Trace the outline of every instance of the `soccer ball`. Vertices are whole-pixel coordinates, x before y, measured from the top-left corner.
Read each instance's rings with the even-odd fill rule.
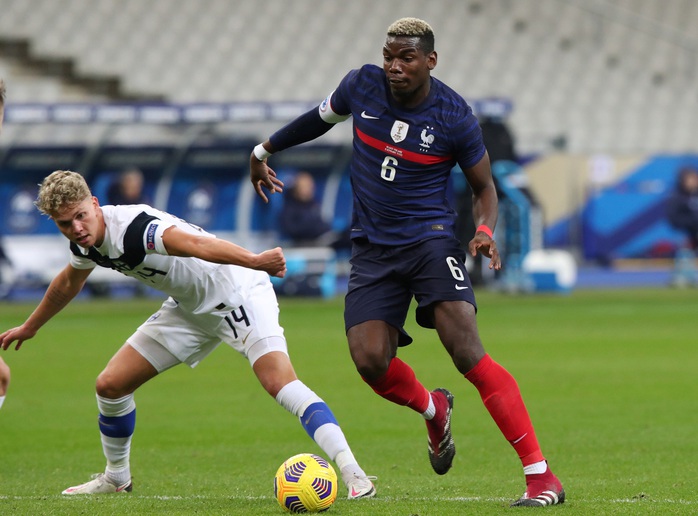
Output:
[[[336,473],[332,466],[323,458],[317,455],[306,453],[293,456],[286,460],[277,470],[274,481],[274,490],[278,503],[287,511],[293,513],[318,512],[326,510],[333,504],[337,497],[338,481]]]

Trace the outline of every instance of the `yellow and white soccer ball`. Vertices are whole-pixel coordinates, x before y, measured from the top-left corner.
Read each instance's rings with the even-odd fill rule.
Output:
[[[277,470],[274,481],[274,490],[278,503],[287,511],[293,513],[309,513],[327,510],[336,500],[338,488],[338,479],[334,468],[322,457],[308,453],[302,453],[287,459]]]

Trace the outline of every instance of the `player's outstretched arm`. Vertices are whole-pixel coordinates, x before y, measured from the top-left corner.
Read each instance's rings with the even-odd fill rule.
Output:
[[[194,257],[214,263],[236,265],[266,272],[272,276],[283,277],[286,271],[286,262],[282,251],[279,247],[257,254],[231,242],[210,236],[201,236],[189,233],[173,225],[163,232],[163,243],[170,256]]]
[[[254,148],[250,157],[250,178],[257,193],[265,202],[269,202],[262,188],[266,188],[270,193],[283,192],[283,183],[277,178],[275,173],[267,164],[267,159],[271,154],[315,139],[321,136],[331,129],[333,125],[346,119],[350,115],[337,115],[329,110],[325,109],[325,116],[321,115],[321,106],[317,106],[293,120],[274,133],[271,137]]]
[[[76,269],[68,264],[51,282],[38,306],[25,322],[20,326],[6,331],[0,335],[0,347],[6,350],[16,341],[15,349],[19,349],[25,341],[35,336],[39,329],[70,302],[81,290],[92,269]]]
[[[276,192],[282,193],[284,185],[282,181],[278,179],[275,172],[267,163],[267,158],[271,153],[271,144],[268,139],[262,144],[258,145],[250,155],[250,179],[257,194],[267,203],[268,199],[264,192],[263,188],[265,188],[272,194]]]

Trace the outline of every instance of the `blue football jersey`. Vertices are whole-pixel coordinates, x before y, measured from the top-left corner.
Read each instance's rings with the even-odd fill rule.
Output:
[[[366,65],[347,74],[336,89],[319,108],[324,120],[338,121],[338,115],[351,115],[353,119],[353,154],[350,171],[353,194],[352,237],[366,237],[371,243],[387,245],[403,245],[434,237],[453,236],[456,215],[447,198],[447,184],[450,173],[456,162],[464,170],[478,163],[485,153],[479,124],[470,107],[462,97],[439,80],[432,77],[429,96],[414,109],[405,109],[394,102],[383,70],[375,65]]]

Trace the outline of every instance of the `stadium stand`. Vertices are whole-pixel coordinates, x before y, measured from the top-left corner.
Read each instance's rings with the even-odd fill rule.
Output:
[[[0,28],[4,41],[28,41],[32,57],[70,61],[75,77],[102,77],[119,81],[119,95],[125,98],[156,98],[179,102],[319,100],[327,95],[348,68],[380,60],[379,50],[384,29],[396,16],[413,15],[428,19],[435,27],[442,66],[435,73],[469,97],[507,96],[517,105],[511,120],[524,153],[547,151],[551,140],[563,134],[569,151],[582,152],[633,151],[680,151],[690,147],[698,118],[685,113],[696,101],[698,76],[696,27],[698,6],[693,0],[492,0],[446,0],[430,3],[413,0],[332,2],[313,0],[278,2],[271,0],[219,0],[148,2],[137,0],[64,0],[4,0]],[[54,80],[39,88],[18,89],[14,102],[64,100]]]
[[[507,120],[516,137],[519,154],[532,161],[527,173],[543,204],[546,218],[545,245],[579,248],[579,258],[606,262],[625,257],[668,256],[679,238],[656,213],[679,164],[696,160],[698,85],[698,4],[693,0],[399,0],[332,2],[325,0],[197,0],[99,0],[3,0],[0,21],[0,74],[9,86],[7,119],[0,142],[0,197],[9,240],[26,245],[52,232],[47,220],[35,220],[24,211],[40,175],[65,163],[86,175],[98,193],[121,165],[139,165],[146,173],[146,187],[157,205],[221,233],[233,232],[242,244],[260,247],[274,239],[273,218],[279,203],[263,208],[246,183],[246,155],[252,145],[300,109],[325,97],[349,69],[367,62],[380,63],[384,29],[398,16],[421,16],[435,27],[440,64],[433,74],[464,94],[477,107],[480,99],[503,99],[514,108]],[[308,167],[307,159],[318,159],[315,169],[323,195],[323,209],[340,227],[350,212],[350,190],[346,170],[350,124],[344,124],[324,137],[319,147],[286,156],[277,166],[285,172]],[[200,106],[203,114],[231,101],[252,116],[228,123],[198,123],[179,112],[186,123],[118,123],[120,101],[169,106]],[[58,103],[69,121],[44,123],[39,108],[36,122],[13,123],[13,106]],[[112,119],[86,118],[90,122],[74,123],[90,103],[117,102]],[[613,162],[608,177],[591,170],[608,155]],[[623,232],[623,242],[616,244],[612,236]]]

